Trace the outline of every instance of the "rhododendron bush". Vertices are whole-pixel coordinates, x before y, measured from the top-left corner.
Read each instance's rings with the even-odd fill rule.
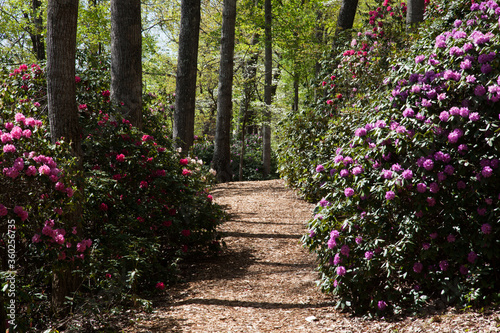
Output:
[[[392,62],[390,76],[384,80],[388,92],[353,116],[349,139],[330,144],[331,157],[323,155],[324,160],[313,166],[315,181],[321,185],[324,196],[319,202],[314,217],[309,223],[310,232],[303,239],[306,246],[317,254],[322,289],[339,296],[339,306],[362,312],[399,312],[406,308],[422,306],[431,298],[440,297],[445,303],[466,305],[481,304],[499,300],[500,280],[500,190],[498,186],[500,182],[500,75],[498,54],[500,46],[500,8],[495,0],[473,4],[463,1],[466,10],[452,20],[446,17],[433,25],[433,30],[420,31],[421,37],[403,59]]]
[[[7,221],[15,220],[17,270],[16,283],[18,310],[16,321],[21,329],[42,328],[50,316],[51,279],[54,273],[70,270],[78,283],[70,296],[73,308],[83,312],[136,303],[153,292],[159,292],[177,279],[178,271],[176,265],[183,258],[190,255],[217,254],[221,248],[222,242],[216,228],[222,221],[223,213],[208,191],[215,176],[202,167],[203,160],[183,156],[174,149],[160,113],[153,109],[144,108],[144,128],[141,132],[112,109],[105,77],[106,64],[101,61],[99,70],[90,70],[76,76],[78,108],[84,137],[82,145],[84,155],[79,165],[71,155],[68,143],[61,141],[51,145],[46,111],[45,80],[43,69],[36,65],[22,65],[3,74],[0,95],[0,172],[0,218],[0,248],[3,254],[7,251]],[[2,278],[2,287],[8,282]],[[10,270],[2,265],[1,271]]]

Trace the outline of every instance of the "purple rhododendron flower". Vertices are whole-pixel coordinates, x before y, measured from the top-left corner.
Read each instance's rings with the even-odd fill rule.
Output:
[[[493,171],[491,167],[487,166],[486,166],[482,169],[481,174],[486,178],[490,177],[493,173]]]
[[[481,96],[485,95],[486,91],[486,88],[484,86],[480,85],[478,85],[474,90],[474,94],[477,96]]]
[[[424,183],[418,183],[417,186],[417,192],[421,193],[425,193],[427,189],[427,185]]]
[[[370,260],[373,258],[374,254],[372,251],[366,251],[364,255],[365,259]]]
[[[377,306],[380,311],[382,311],[386,309],[387,305],[387,303],[385,301],[381,300],[382,301],[378,301]]]
[[[439,192],[439,185],[435,182],[434,182],[430,184],[429,189],[429,190],[431,193],[435,193]]]
[[[331,205],[331,203],[324,198],[322,198],[319,203],[321,207],[327,207]]]
[[[349,187],[350,188],[346,188],[344,191],[344,193],[346,197],[350,197],[354,195],[354,191],[353,189]]]
[[[339,253],[335,254],[333,261],[333,264],[336,265],[340,264],[342,262],[342,258],[341,258]]]
[[[460,129],[454,129],[448,136],[448,141],[451,143],[456,143],[463,135],[463,131]]]
[[[474,251],[471,251],[468,255],[467,259],[470,263],[474,263],[476,260],[478,256],[477,255]]]
[[[337,267],[336,271],[337,275],[342,276],[346,274],[346,270],[344,266],[341,266]]]
[[[355,136],[361,137],[366,135],[367,134],[367,130],[364,128],[357,128],[355,132]]]
[[[413,267],[413,271],[416,273],[421,273],[421,272],[423,269],[423,264],[419,262],[415,263]]]
[[[492,228],[490,224],[486,223],[481,226],[481,230],[483,234],[490,234],[492,232]]]
[[[316,171],[318,173],[323,172],[325,170],[323,165],[319,164],[318,166],[317,164]]]
[[[340,249],[341,254],[347,257],[349,257],[350,250],[348,245],[342,245],[341,250]]]
[[[353,175],[357,175],[361,174],[363,170],[360,166],[357,166],[352,169],[352,173]]]
[[[407,169],[408,170],[403,171],[402,176],[404,179],[409,180],[413,178],[413,172],[411,170]]]
[[[448,269],[449,265],[448,261],[444,260],[442,260],[441,262],[440,260],[439,266],[441,270],[442,271],[446,271]]]
[[[395,197],[395,193],[392,191],[387,191],[385,195],[385,198],[388,200],[393,200]]]

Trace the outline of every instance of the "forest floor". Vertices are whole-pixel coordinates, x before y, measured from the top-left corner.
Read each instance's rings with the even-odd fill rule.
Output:
[[[183,264],[183,282],[167,289],[160,299],[155,300],[153,313],[131,311],[128,316],[128,326],[121,332],[230,332],[235,333],[284,332],[500,332],[500,311],[488,309],[480,312],[430,308],[423,315],[393,319],[369,319],[357,317],[335,310],[335,301],[332,297],[322,294],[317,287],[318,274],[315,270],[315,258],[300,243],[300,238],[306,231],[306,222],[311,216],[313,205],[301,200],[280,180],[254,182],[237,182],[218,185],[213,191],[214,200],[225,208],[231,218],[221,226],[227,248],[220,256],[208,259],[191,260]]]

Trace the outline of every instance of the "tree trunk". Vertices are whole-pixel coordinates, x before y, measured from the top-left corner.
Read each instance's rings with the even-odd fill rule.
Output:
[[[246,126],[247,122],[248,114],[249,113],[245,112],[243,118],[241,133],[241,148],[240,153],[239,170],[239,181],[243,181],[243,176],[244,160],[244,156],[246,152],[246,146],[245,142],[246,134]]]
[[[255,134],[258,130],[257,126],[255,125],[253,121],[255,117],[254,112],[250,105],[254,98],[256,89],[256,79],[257,69],[258,53],[251,51],[251,54],[249,58],[246,62],[243,72],[243,91],[241,104],[240,109],[240,121],[246,117],[247,124],[249,121],[251,126],[244,126],[245,128],[242,130],[248,130],[248,133]],[[255,34],[252,37],[251,43],[252,47],[258,44],[259,35]]]
[[[193,144],[194,134],[195,101],[196,93],[197,65],[200,23],[201,18],[200,7],[200,0],[181,0],[181,15],[178,58],[176,81],[176,95],[174,117],[173,135],[176,147],[180,147],[185,154]]]
[[[142,46],[141,23],[141,5],[140,0],[111,0],[111,99],[118,107],[122,114],[135,126],[139,128],[143,127],[142,114]]]
[[[345,30],[352,29],[354,20],[356,13],[358,4],[358,0],[342,0],[342,4],[338,15],[336,33],[337,34]]]
[[[43,21],[42,14],[40,9],[41,5],[41,0],[31,0],[31,20],[29,14],[25,13],[25,18],[29,20],[32,26],[29,31],[30,38],[32,42],[32,51],[38,61],[43,61],[46,59],[45,54],[45,48],[44,39],[42,34],[43,28]]]
[[[271,129],[270,125],[271,115],[270,109],[272,101],[272,23],[272,5],[271,0],[265,0],[265,84],[264,99],[266,106],[263,119],[263,168],[264,176],[270,175],[271,149]]]
[[[217,119],[213,162],[213,166],[217,173],[217,180],[221,182],[226,182],[232,180],[232,173],[230,163],[230,139],[231,135],[230,131],[232,115],[232,94],[235,36],[236,6],[236,0],[224,0],[222,29],[221,44],[221,55],[219,75]]]
[[[293,111],[298,111],[299,107],[299,79],[298,74],[294,74],[294,102],[292,108]]]
[[[77,21],[78,11],[78,0],[52,0],[48,2],[47,15],[47,88],[48,110],[52,143],[56,142],[63,138],[71,143],[73,153],[81,166],[81,142],[82,132],[78,116],[76,100],[75,66]],[[60,270],[54,269],[53,274],[52,307],[55,313],[62,311],[65,298],[75,289],[71,289],[76,280],[72,275],[71,270]],[[77,206],[70,218],[75,219],[75,225],[82,207]]]
[[[71,141],[73,150],[76,156],[81,157],[81,139],[82,131],[79,122],[76,101],[75,66],[76,46],[76,37],[78,6],[78,0],[51,0],[48,5],[47,14],[47,89],[48,107],[51,137],[53,143],[63,138],[68,141]]]
[[[407,7],[406,24],[409,26],[415,25],[423,21],[425,2],[424,0],[408,0],[407,3]]]

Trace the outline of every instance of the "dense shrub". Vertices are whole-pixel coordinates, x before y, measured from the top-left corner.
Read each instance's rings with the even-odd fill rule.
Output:
[[[76,76],[78,109],[83,130],[83,169],[77,167],[66,142],[50,143],[50,132],[46,124],[47,114],[45,93],[46,89],[43,69],[36,65],[30,67],[25,65],[3,74],[0,96],[1,118],[1,138],[0,162],[2,166],[0,206],[1,251],[6,254],[9,243],[8,221],[15,220],[17,312],[16,321],[20,330],[45,328],[51,315],[50,295],[56,291],[51,289],[51,280],[54,273],[70,270],[79,283],[74,294],[68,299],[74,312],[84,313],[88,319],[95,313],[104,313],[114,308],[141,302],[147,306],[152,292],[162,290],[177,279],[176,263],[187,255],[216,254],[220,251],[222,242],[216,228],[223,221],[223,211],[212,200],[208,187],[215,177],[202,167],[202,162],[194,158],[184,158],[173,149],[163,112],[149,107],[154,96],[145,96],[144,129],[140,131],[114,111],[109,99],[109,92],[105,74],[108,68],[105,61],[93,61],[96,66]],[[2,290],[10,288],[5,271],[9,270],[2,261]],[[77,213],[80,219],[75,220],[73,207],[81,206]],[[8,301],[3,293],[1,301]]]
[[[500,129],[498,106],[500,88],[498,54],[499,48],[499,21],[500,9],[495,0],[471,5],[469,13],[447,26],[448,16],[433,25],[434,30],[421,31],[422,38],[409,53],[408,57],[392,63],[391,76],[384,81],[391,90],[385,97],[362,109],[348,142],[329,147],[335,156],[315,166],[316,180],[328,194],[317,205],[315,218],[309,222],[310,234],[303,237],[304,243],[317,254],[321,275],[321,288],[339,296],[339,306],[361,312],[399,312],[406,308],[418,307],[426,303],[429,297],[439,297],[448,304],[472,305],[498,301],[500,282],[498,262],[500,253],[499,227],[500,215],[499,169]],[[464,8],[461,2],[453,8]]]
[[[66,143],[60,142],[55,145],[51,144],[47,128],[42,120],[34,118],[42,107],[40,103],[43,99],[43,70],[37,65],[30,66],[22,65],[9,73],[5,73],[0,95],[0,107],[2,111],[0,121],[0,137],[2,144],[0,155],[2,174],[0,178],[1,195],[0,200],[1,232],[0,247],[3,254],[15,244],[15,269],[2,260],[1,271],[16,271],[16,292],[18,309],[24,308],[16,318],[18,329],[26,331],[30,322],[42,321],[47,307],[44,303],[48,295],[41,290],[50,289],[50,280],[54,271],[80,268],[92,242],[91,238],[85,237],[77,222],[67,216],[72,216],[74,203],[82,199],[73,181],[78,175]],[[2,286],[6,286],[6,279],[8,275],[3,274]]]
[[[359,32],[347,31],[336,37],[333,49],[321,62],[320,80],[315,85],[315,96],[306,110],[288,112],[279,123],[278,167],[280,175],[306,199],[311,201],[318,200],[325,193],[313,177],[315,163],[333,157],[332,144],[341,145],[348,142],[354,123],[363,121],[364,115],[361,111],[386,90],[383,80],[390,67],[390,58],[401,56],[412,42],[413,35],[405,28],[404,21],[406,7],[404,3],[379,0],[373,8],[365,14],[365,30]]]

